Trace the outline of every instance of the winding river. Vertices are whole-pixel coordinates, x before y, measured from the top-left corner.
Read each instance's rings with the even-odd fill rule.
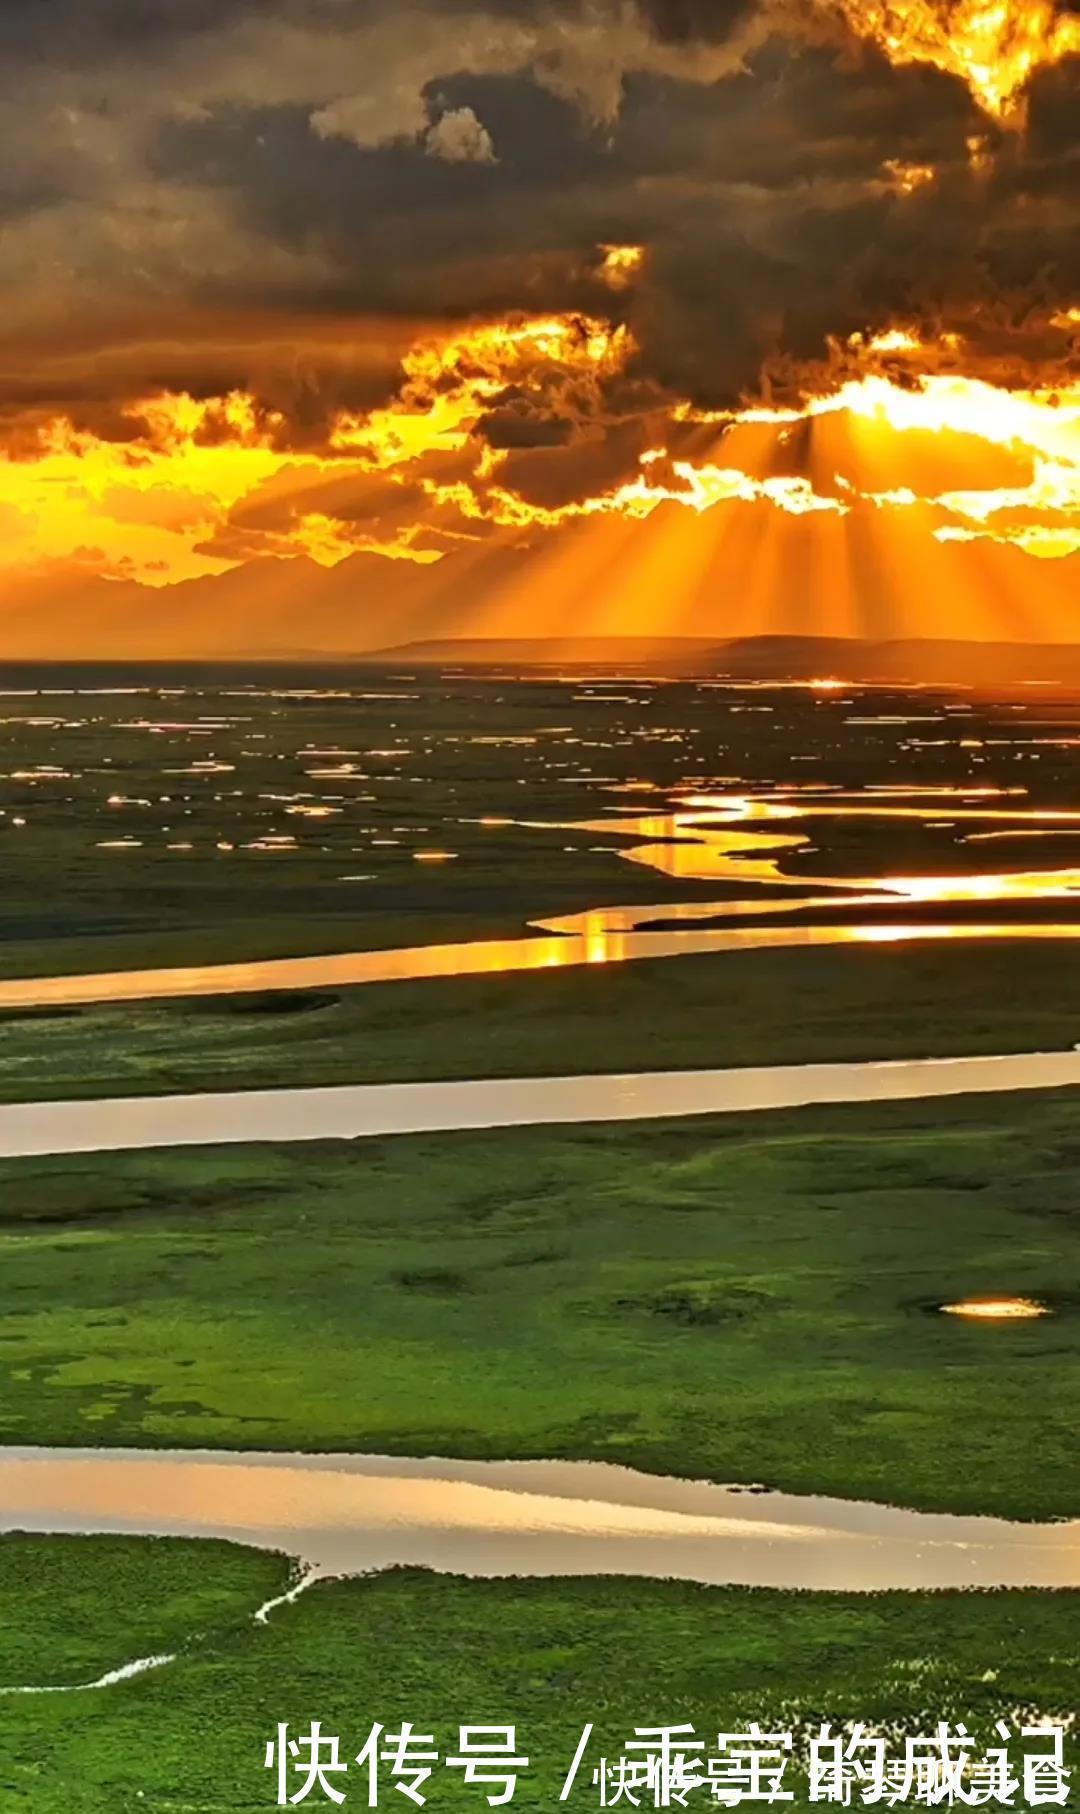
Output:
[[[667,900],[652,905],[606,906],[532,922],[519,936],[300,957],[0,981],[0,1010],[89,1005],[530,971],[701,954],[907,941],[1063,940],[1080,937],[1080,923],[1065,916],[1080,897],[1080,869],[1068,868],[919,875],[792,875],[782,869],[783,856],[809,843],[792,821],[835,817],[926,821],[946,810],[953,821],[991,829],[970,830],[966,839],[1080,837],[1080,811],[1002,804],[995,790],[936,790],[920,804],[904,804],[896,791],[869,792],[849,800],[713,794],[685,796],[671,811],[646,815],[615,812],[596,820],[535,824],[532,828],[628,840],[618,855],[675,881],[716,883],[756,892],[712,900]],[[994,918],[995,907],[1016,914],[1025,904],[1061,902],[1061,920]],[[816,911],[859,913],[839,923],[793,923],[789,917]],[[949,918],[951,905],[986,912],[986,918]],[[938,920],[903,917],[937,907],[943,910]],[[723,924],[761,918],[768,924]]]
[[[172,999],[528,971],[712,953],[919,941],[964,940],[1059,940],[1080,938],[1080,923],[977,923],[878,921],[872,923],[821,926],[777,925],[731,929],[684,929],[662,932],[625,931],[609,925],[611,916],[667,919],[699,917],[716,908],[667,904],[662,907],[602,910],[576,917],[589,922],[587,931],[556,936],[535,936],[223,964],[0,980],[0,1009],[92,1005],[160,999]]]
[[[425,1460],[386,1457],[22,1449],[0,1451],[0,1531],[103,1532],[228,1539],[296,1556],[305,1570],[292,1594],[317,1578],[408,1564],[477,1576],[629,1575],[780,1588],[856,1591],[1007,1587],[1080,1588],[1080,1520],[1038,1526],[656,1477],[597,1463]],[[620,854],[677,879],[747,883],[767,896],[597,910],[538,923],[530,936],[403,949],[0,983],[0,1009],[90,1004],[529,970],[701,953],[930,939],[1069,939],[1080,937],[1080,924],[995,920],[992,906],[1059,899],[1067,908],[1080,892],[1080,872],[1072,869],[924,877],[813,877],[814,894],[780,870],[780,855],[806,839],[762,822],[852,811],[841,803],[709,796],[654,818],[611,817],[571,828],[641,840]],[[932,1060],[318,1088],[0,1106],[0,1157],[261,1140],[303,1140],[755,1111],[815,1104],[898,1100],[1079,1085],[1080,1051]],[[886,796],[855,810],[886,816],[920,816],[948,809],[951,818],[998,822],[976,837],[1069,835],[1080,828],[1080,814],[991,805],[969,793],[964,801],[909,807]],[[841,924],[796,924],[783,916],[837,904],[867,917]],[[948,903],[986,904],[985,920],[949,920]],[[904,920],[902,910],[941,903],[938,922]],[[110,1682],[171,1660],[151,1657],[101,1679]],[[723,925],[752,913],[769,924]]]

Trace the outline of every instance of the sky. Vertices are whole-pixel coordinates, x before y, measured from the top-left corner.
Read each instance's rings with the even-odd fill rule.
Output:
[[[348,652],[433,636],[822,634],[1072,640],[1080,551],[1080,13],[1044,0],[190,0],[7,0],[0,16],[0,654],[53,656]]]

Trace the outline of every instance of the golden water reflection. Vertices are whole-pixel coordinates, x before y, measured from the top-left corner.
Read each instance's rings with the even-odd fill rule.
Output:
[[[703,909],[696,903],[685,918],[732,917],[833,905],[838,892],[856,907],[892,897],[911,904],[1063,899],[1080,893],[1080,868],[949,874],[799,875],[784,871],[781,854],[808,846],[806,833],[757,829],[763,823],[835,816],[928,821],[943,799],[971,800],[972,791],[934,789],[932,807],[888,804],[866,797],[847,802],[715,794],[688,795],[668,814],[618,815],[567,824],[565,830],[622,836],[642,840],[619,853],[626,860],[649,867],[675,880],[749,882],[775,888],[814,887],[835,892],[829,897],[804,896],[790,902],[734,901]],[[1029,831],[1074,826],[1080,838],[1080,810],[960,804],[950,808],[950,821],[1004,821]],[[580,915],[542,922],[547,929],[578,930]],[[677,905],[656,909],[666,920],[684,917]],[[995,790],[978,790],[983,797]]]
[[[193,998],[315,987],[346,987],[385,982],[511,973],[707,954],[903,942],[994,940],[1066,940],[1080,938],[1080,923],[884,923],[822,926],[784,925],[643,932],[608,929],[616,915],[683,919],[709,912],[700,906],[679,913],[668,907],[601,910],[575,917],[586,927],[580,934],[502,939],[212,965],[0,980],[0,1009],[97,1005],[141,1000]]]
[[[1050,1313],[1048,1304],[1026,1297],[989,1297],[963,1300],[941,1305],[941,1313],[967,1319],[997,1321],[1029,1320],[1044,1317]]]
[[[809,841],[797,822],[827,816],[916,819],[931,824],[945,801],[952,821],[993,822],[1033,835],[1080,831],[1080,810],[1000,804],[1023,790],[988,788],[875,788],[843,799],[812,784],[805,790],[768,794],[705,792],[679,796],[670,812],[637,814],[615,809],[602,818],[565,822],[514,820],[517,827],[626,840],[608,845],[619,857],[678,881],[735,884],[729,898],[598,907],[530,922],[530,932],[512,937],[255,962],[0,981],[0,1008],[71,1005],[540,970],[724,952],[926,941],[1080,938],[1080,922],[994,919],[994,906],[1080,898],[1080,867],[951,874],[797,875],[783,865]],[[905,919],[902,911],[935,905],[981,905],[989,911],[978,921]],[[804,923],[817,910],[834,912],[837,907],[874,916],[833,924]],[[418,864],[453,862],[454,850],[435,847],[412,852]],[[284,838],[262,838],[248,848],[266,851],[291,847]],[[480,822],[494,827],[512,822],[492,817]],[[373,845],[396,844],[398,839],[381,837]],[[775,923],[797,914],[803,923]]]

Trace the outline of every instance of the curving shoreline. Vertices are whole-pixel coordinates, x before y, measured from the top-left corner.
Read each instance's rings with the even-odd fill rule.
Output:
[[[882,1504],[775,1493],[644,1474],[605,1463],[550,1461],[471,1461],[267,1453],[0,1449],[0,1531],[216,1538],[291,1554],[303,1564],[303,1581],[409,1566],[482,1578],[616,1575],[810,1591],[878,1592],[953,1589],[1080,1587],[1080,1521],[1030,1525],[991,1517],[916,1512]]]
[[[638,931],[603,922],[593,930],[530,934],[506,938],[301,957],[0,980],[0,1011],[191,999],[325,987],[353,987],[385,982],[426,980],[601,965],[685,956],[852,945],[876,946],[910,942],[1067,941],[1080,938],[1080,922],[988,921],[984,923],[899,921],[811,926],[794,924],[692,930],[694,919],[717,913],[716,903],[699,903],[680,911],[677,906],[604,910],[608,917],[624,913],[646,921],[661,914],[680,923],[676,931]],[[569,924],[595,916],[581,915],[564,922],[536,922],[540,925]]]

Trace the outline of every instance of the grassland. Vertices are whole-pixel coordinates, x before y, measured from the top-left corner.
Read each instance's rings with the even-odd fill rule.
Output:
[[[687,893],[619,859],[626,838],[574,834],[568,826],[624,804],[604,790],[624,773],[637,772],[648,782],[637,806],[650,804],[649,788],[674,782],[687,758],[683,731],[667,742],[652,737],[653,703],[604,705],[573,686],[381,681],[341,674],[326,693],[305,673],[175,691],[162,671],[136,695],[71,693],[0,701],[0,843],[4,858],[0,940],[5,975],[38,974],[290,955],[521,932],[530,917],[584,909],[599,900],[657,902]],[[109,677],[75,672],[38,677],[47,688],[110,685]],[[413,852],[434,846],[455,853],[443,866],[415,862]],[[691,712],[695,689],[680,688],[668,704],[676,719]]]
[[[435,1078],[717,1066],[1068,1048],[1080,1035],[1080,967],[1063,959],[1060,945],[857,947],[679,958],[508,976],[501,975],[111,1007],[0,1013],[0,1099],[20,1100]]]
[[[657,1470],[965,1510],[1045,1517],[1080,1510],[1075,1381],[1080,1334],[1080,1243],[1073,1206],[1080,1152],[1074,1099],[1055,1095],[956,1101],[943,1124],[939,1104],[828,1109],[639,1126],[502,1132],[288,1147],[262,1146],[10,1162],[2,1170],[0,1438],[6,1441],[328,1449],[613,1459]],[[1046,1297],[1058,1314],[1029,1324],[978,1327],[935,1313],[941,1300],[1002,1291]]]
[[[589,1456],[668,1471],[1031,1518],[1080,1511],[1076,1378],[1080,1327],[1077,1118],[1073,1098],[1049,1096],[800,1113],[648,1126],[28,1161],[0,1166],[0,1441]],[[690,789],[923,788],[926,819],[818,819],[785,867],[808,890],[817,876],[948,873],[1074,859],[1075,847],[971,843],[950,788],[1019,789],[1011,804],[1074,805],[1073,749],[1032,734],[1046,701],[994,704],[965,696],[730,694],[691,687],[332,678],[141,676],[139,696],[63,690],[117,682],[72,671],[14,680],[50,691],[0,711],[5,976],[222,961],[522,934],[529,919],[600,905],[743,897],[746,882],[688,882],[624,861],[616,816]],[[411,1718],[448,1748],[459,1720],[515,1721],[535,1764],[514,1805],[548,1809],[585,1718],[614,1747],[634,1724],[685,1718],[699,1727],[857,1717],[902,1726],[1077,1706],[1075,1594],[801,1596],[628,1582],[471,1583],[408,1572],[319,1587],[256,1628],[252,1610],[287,1582],[286,1559],[209,1543],[15,1537],[0,1539],[0,1686],[82,1683],[138,1655],[180,1651],[170,1668],[100,1692],[0,1699],[0,1805],[21,1814],[250,1814],[273,1803],[262,1747],[278,1721],[322,1721],[355,1751],[372,1721]],[[0,1098],[9,1099],[333,1082],[861,1058],[1071,1046],[1080,1035],[1080,981],[1069,947],[1018,943],[808,951],[0,1018]],[[941,1300],[1002,1291],[1044,1297],[1056,1314],[1032,1324],[973,1326],[936,1314]],[[442,866],[413,860],[431,845],[456,853]],[[575,828],[610,813],[610,834]]]
[[[1035,848],[971,843],[955,789],[975,789],[968,803],[1024,809],[1073,806],[1073,748],[1039,731],[1048,703],[1036,692],[1012,701],[860,688],[830,694],[637,682],[600,685],[583,679],[258,671],[89,670],[0,670],[0,716],[0,955],[6,976],[258,958],[520,933],[531,919],[604,905],[717,899],[747,885],[677,879],[623,860],[619,815],[663,811],[671,794],[827,787],[870,791],[867,805],[881,807],[883,789],[914,789],[925,817],[842,815],[804,823],[810,842],[785,858],[785,870],[806,888],[820,875],[963,873],[991,861],[1015,865]],[[1056,827],[1052,862],[1075,861],[1077,825]],[[1078,707],[1054,696],[1054,721],[1070,731]],[[455,857],[441,866],[413,860],[434,845]]]
[[[822,1721],[864,1719],[900,1732],[931,1730],[936,1719],[963,1720],[986,1743],[994,1720],[1030,1708],[1059,1719],[1075,1707],[1077,1679],[1075,1594],[797,1595],[619,1581],[471,1582],[410,1571],[315,1587],[260,1628],[250,1622],[272,1576],[284,1585],[285,1561],[216,1545],[112,1539],[10,1539],[0,1542],[0,1604],[19,1613],[0,1622],[0,1685],[72,1681],[137,1655],[183,1648],[179,1661],[161,1672],[91,1694],[7,1699],[0,1725],[0,1793],[5,1807],[22,1814],[242,1814],[274,1804],[274,1780],[264,1768],[264,1746],[282,1720],[299,1734],[317,1718],[353,1758],[376,1720],[432,1733],[441,1756],[455,1751],[459,1722],[514,1723],[530,1765],[519,1781],[514,1807],[552,1808],[585,1720],[595,1721],[596,1752],[617,1753],[638,1724],[687,1721],[712,1745],[716,1733],[755,1718],[805,1735]],[[455,1772],[439,1767],[428,1787],[432,1806],[486,1806],[482,1791],[463,1789]],[[366,1805],[366,1780],[356,1770],[343,1780],[350,1805]],[[569,1807],[597,1805],[586,1778]]]

